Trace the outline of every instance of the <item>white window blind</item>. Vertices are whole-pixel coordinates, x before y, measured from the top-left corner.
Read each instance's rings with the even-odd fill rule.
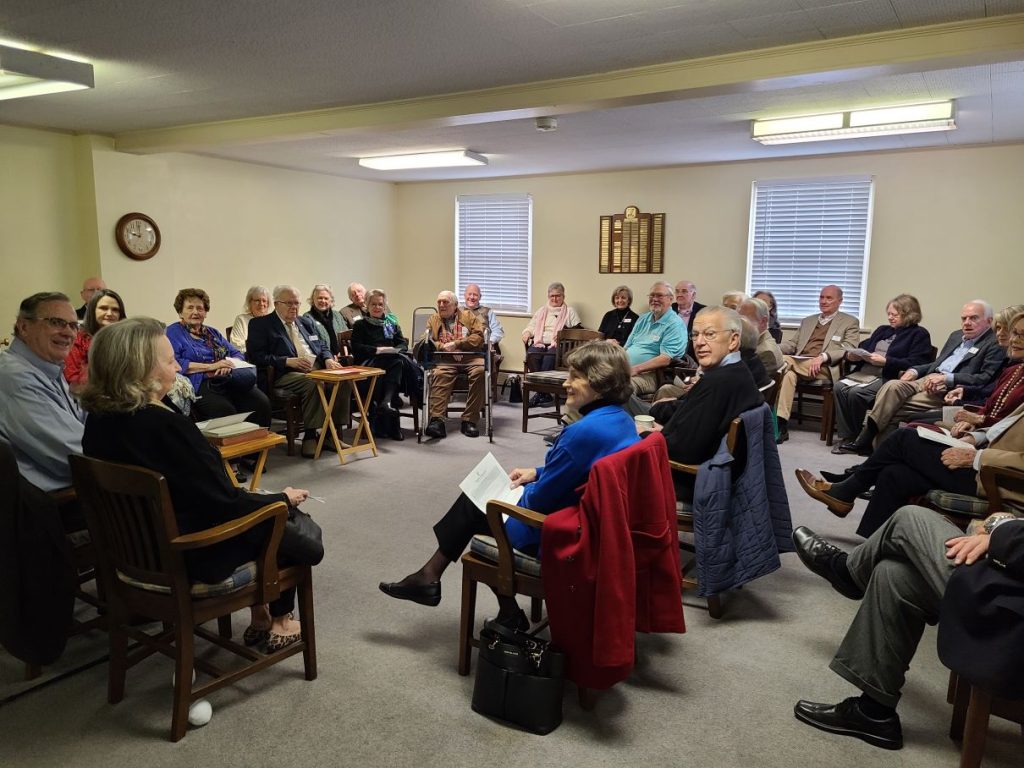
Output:
[[[780,322],[796,322],[819,311],[818,300],[821,287],[836,283],[844,292],[841,310],[863,320],[863,296],[867,278],[873,191],[872,177],[845,177],[806,180],[756,181],[753,185],[747,267],[747,292],[770,290],[776,298]]]
[[[458,195],[456,201],[455,265],[457,292],[461,298],[468,283],[476,283],[481,287],[482,303],[498,311],[524,313],[530,312],[530,288],[532,245],[532,198],[528,195]]]

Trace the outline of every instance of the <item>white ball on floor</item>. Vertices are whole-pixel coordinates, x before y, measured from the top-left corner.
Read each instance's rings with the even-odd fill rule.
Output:
[[[188,716],[188,722],[194,726],[202,726],[207,724],[212,718],[212,706],[208,700],[202,699],[192,704],[189,709]]]

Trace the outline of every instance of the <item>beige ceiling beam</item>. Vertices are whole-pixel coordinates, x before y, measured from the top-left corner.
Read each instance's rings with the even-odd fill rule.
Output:
[[[252,144],[338,133],[353,129],[393,130],[415,127],[437,127],[502,121],[743,92],[764,91],[850,81],[881,76],[1015,60],[1024,54],[1024,14],[907,29],[674,62],[604,73],[449,94],[292,113],[123,133],[114,137],[117,150],[136,153],[197,150],[227,144]]]

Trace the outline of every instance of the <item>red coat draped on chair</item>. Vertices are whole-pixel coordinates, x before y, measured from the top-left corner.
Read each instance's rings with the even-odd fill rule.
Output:
[[[568,678],[583,688],[607,688],[628,676],[634,664],[634,632],[685,632],[679,584],[681,580],[674,492],[664,437],[655,432],[634,445],[599,460],[593,466],[579,504],[548,515],[542,528],[542,572],[553,643],[568,654]]]

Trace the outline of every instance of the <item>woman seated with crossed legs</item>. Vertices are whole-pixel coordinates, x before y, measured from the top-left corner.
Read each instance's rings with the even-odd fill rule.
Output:
[[[302,515],[301,526],[287,524],[279,546],[278,564],[318,564],[324,555],[319,526],[296,508],[309,496],[306,490],[287,487],[279,494],[257,494],[235,487],[225,474],[219,454],[203,437],[194,423],[165,400],[180,368],[162,323],[152,318],[138,317],[106,326],[95,335],[90,351],[90,377],[80,399],[88,414],[83,439],[83,452],[90,457],[147,468],[163,475],[167,482],[180,534],[194,533],[247,515],[277,501],[288,503],[290,520]],[[239,565],[257,558],[268,532],[263,524],[236,537],[200,550],[183,553],[190,580],[212,584],[230,576]],[[292,618],[296,590],[288,589],[268,606],[253,606],[250,625],[242,636],[247,646],[266,642],[267,652],[279,651],[301,639],[301,625]]]
[[[632,445],[639,440],[633,420],[622,407],[632,392],[628,357],[621,348],[605,341],[594,341],[579,346],[567,356],[569,373],[565,386],[568,407],[579,411],[583,418],[565,428],[549,449],[543,466],[536,468],[517,468],[510,471],[511,487],[526,486],[518,506],[547,514],[577,503],[580,490],[587,480],[591,466],[600,458]],[[434,529],[439,547],[421,568],[398,582],[380,582],[381,591],[395,598],[432,606],[438,605],[441,598],[440,576],[450,564],[458,560],[474,535],[491,533],[485,515],[465,494],[461,494]],[[539,549],[540,531],[510,518],[505,525],[513,548],[534,556]],[[498,621],[512,628],[526,629],[530,623],[513,596],[498,595],[499,608]]]

